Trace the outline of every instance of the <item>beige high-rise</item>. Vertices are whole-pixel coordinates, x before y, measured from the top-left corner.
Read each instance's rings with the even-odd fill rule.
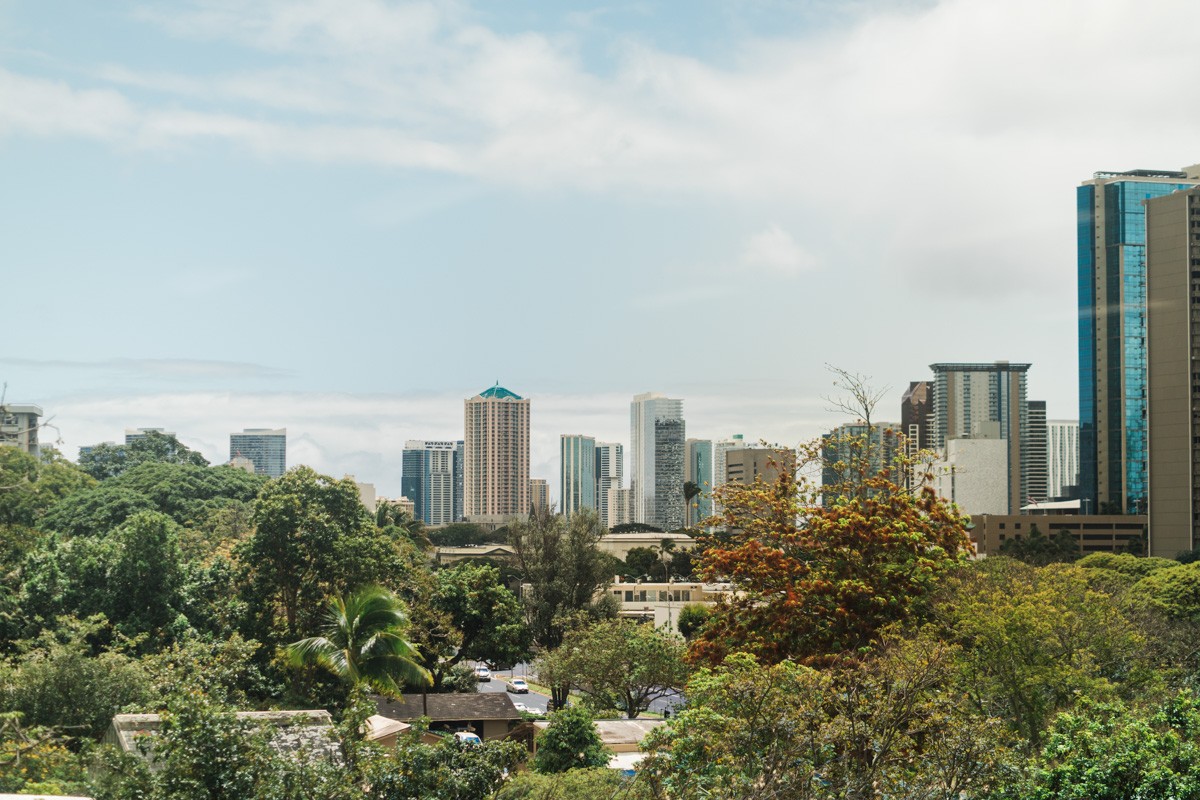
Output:
[[[464,513],[467,518],[478,521],[499,521],[514,517],[526,518],[530,511],[530,400],[497,385],[465,401],[464,460]]]
[[[1147,312],[1148,498],[1150,555],[1170,558],[1195,546],[1195,533],[1200,517],[1196,488],[1200,474],[1200,445],[1197,441],[1200,410],[1200,189],[1190,189],[1146,201],[1147,270],[1146,299]]]

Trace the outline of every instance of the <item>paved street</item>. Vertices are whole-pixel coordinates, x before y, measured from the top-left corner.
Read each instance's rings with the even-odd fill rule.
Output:
[[[529,664],[519,664],[514,669],[501,672],[493,672],[491,682],[479,682],[478,686],[479,692],[505,692],[505,682],[513,676],[529,679],[531,673]],[[528,695],[508,694],[514,703],[523,703],[532,711],[545,714],[549,696],[532,691]],[[672,710],[683,702],[683,696],[675,691],[666,697],[653,701],[650,706],[650,711],[661,714],[668,710]]]

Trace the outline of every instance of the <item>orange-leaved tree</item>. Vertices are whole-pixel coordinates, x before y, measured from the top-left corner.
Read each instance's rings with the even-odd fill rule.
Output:
[[[707,580],[731,582],[732,590],[691,646],[692,659],[718,664],[730,652],[747,651],[768,664],[790,659],[816,664],[863,652],[886,625],[920,617],[939,575],[966,556],[969,547],[964,518],[923,483],[909,490],[891,480],[899,463],[879,469],[867,462],[855,471],[857,486],[823,492],[805,477],[821,462],[821,442],[802,448],[797,463],[788,452],[770,481],[760,475],[751,485],[729,484],[714,492],[723,508],[724,531],[711,538],[701,556],[701,573]]]

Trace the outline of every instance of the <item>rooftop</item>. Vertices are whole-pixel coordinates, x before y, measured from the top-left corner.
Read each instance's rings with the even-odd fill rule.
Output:
[[[524,399],[515,393],[501,386],[497,382],[494,386],[482,391],[478,396],[486,399],[517,400]]]
[[[405,694],[399,699],[388,698],[381,696],[374,696],[379,714],[394,720],[409,721],[425,716],[434,722],[470,720],[475,721],[498,720],[513,721],[523,719],[506,693],[489,693]]]

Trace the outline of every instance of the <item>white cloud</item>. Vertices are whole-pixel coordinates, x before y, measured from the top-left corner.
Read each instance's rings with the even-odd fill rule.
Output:
[[[739,264],[743,269],[786,277],[794,277],[817,267],[817,261],[815,257],[796,242],[791,235],[777,225],[772,224],[747,240],[740,257]]]

